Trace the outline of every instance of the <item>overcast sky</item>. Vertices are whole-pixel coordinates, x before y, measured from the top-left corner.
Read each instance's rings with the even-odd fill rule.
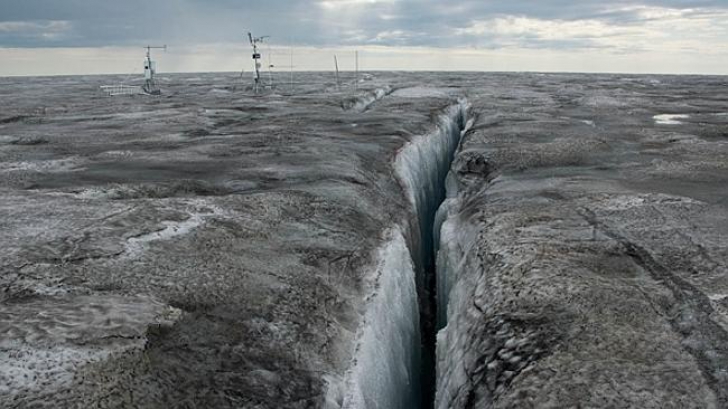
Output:
[[[728,0],[654,0],[632,1],[608,0],[509,0],[503,1],[469,0],[453,1],[431,0],[167,0],[0,0],[0,75],[126,72],[134,70],[142,53],[138,47],[148,44],[169,44],[169,53],[157,56],[161,66],[171,71],[236,70],[246,63],[245,32],[272,36],[275,58],[282,62],[285,49],[293,46],[297,69],[329,69],[328,55],[361,49],[364,69],[432,69],[703,73],[728,74]]]

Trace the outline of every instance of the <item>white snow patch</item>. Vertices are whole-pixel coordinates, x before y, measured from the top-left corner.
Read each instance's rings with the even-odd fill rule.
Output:
[[[142,350],[145,343],[144,333],[150,324],[170,325],[180,318],[182,311],[148,297],[106,296],[84,296],[40,300],[6,306],[0,314],[0,328],[4,329],[0,344],[0,401],[15,396],[26,397],[30,395],[51,394],[57,389],[71,386],[75,376],[89,363],[102,361],[117,353],[123,353],[133,349]]]
[[[216,206],[204,205],[206,211],[191,211],[188,219],[180,222],[176,221],[163,221],[162,223],[165,227],[161,230],[135,237],[132,237],[127,240],[126,256],[131,257],[136,257],[143,253],[146,246],[151,242],[158,241],[168,240],[185,235],[204,224],[208,218],[222,215],[224,210]]]
[[[109,197],[109,192],[106,190],[95,188],[87,188],[76,192],[68,194],[64,193],[56,193],[59,195],[69,195],[82,200],[92,200],[105,199]]]
[[[0,351],[0,396],[21,396],[26,395],[30,392],[39,392],[57,389],[71,384],[77,367],[92,362],[101,361],[110,355],[110,351],[82,347],[60,346],[51,346],[41,349],[26,345],[7,345],[3,342],[3,347]]]
[[[381,88],[378,88],[365,94],[355,98],[351,105],[347,109],[360,113],[366,111],[373,104],[392,92],[392,88],[390,86],[386,86]]]
[[[74,170],[81,170],[78,167],[79,163],[79,159],[75,158],[67,158],[63,159],[40,161],[30,161],[12,162],[0,163],[0,171],[10,172],[17,171],[46,172],[50,173],[57,172],[66,172]]]
[[[660,115],[655,115],[653,118],[656,124],[661,125],[678,125],[684,123],[679,119],[687,119],[691,116],[684,114],[662,114]]]
[[[128,150],[113,150],[111,151],[107,151],[100,154],[99,156],[103,156],[119,158],[125,158],[133,156],[133,152]]]
[[[655,203],[666,202],[680,203],[686,205],[698,204],[701,202],[687,197],[673,196],[662,194],[646,194],[644,195],[621,195],[610,197],[599,203],[599,208],[608,211],[621,211],[644,206],[651,205]]]
[[[402,88],[397,90],[392,93],[392,96],[408,98],[435,98],[448,97],[453,94],[453,90],[445,88],[438,88],[432,87],[418,86],[416,87]]]

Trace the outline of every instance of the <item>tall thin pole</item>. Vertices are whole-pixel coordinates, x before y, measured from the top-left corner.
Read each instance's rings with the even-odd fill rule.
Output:
[[[156,71],[156,66],[155,62],[151,58],[151,49],[162,49],[166,51],[167,47],[166,45],[162,46],[149,46],[143,47],[146,48],[146,58],[144,63],[145,67],[145,83],[143,89],[146,93],[151,94],[159,94],[160,92],[156,85],[155,77]]]
[[[359,84],[359,54],[357,49],[355,52],[355,61],[356,69],[355,67],[356,72],[355,77],[355,88],[358,92]]]
[[[259,41],[259,39],[253,37],[252,33],[248,32],[248,36],[251,44],[253,47],[253,57],[255,74],[254,79],[254,92],[257,96],[259,90],[260,74],[260,54],[258,53],[257,44]]]
[[[291,44],[290,53],[290,93],[293,94],[293,49]]]
[[[253,56],[254,60],[255,74],[254,82],[255,82],[254,90],[255,94],[258,94],[259,89],[260,77],[260,65],[259,61],[260,57],[258,52],[257,51],[257,45],[258,44],[254,43],[253,48],[254,48],[254,52]]]
[[[270,45],[268,45],[268,61],[269,81],[269,87],[272,91],[273,87],[273,83],[272,70],[273,66],[272,62],[271,51]]]
[[[336,81],[337,91],[340,91],[340,87],[339,72],[337,56],[335,54],[334,56],[335,65],[336,77]]]

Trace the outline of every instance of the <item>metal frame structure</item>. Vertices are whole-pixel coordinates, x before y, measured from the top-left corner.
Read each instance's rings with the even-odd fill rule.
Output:
[[[131,95],[145,95],[145,93],[140,86],[132,86],[119,84],[117,85],[104,85],[100,87],[102,91],[106,93],[110,96]]]
[[[162,49],[166,51],[167,47],[166,45],[163,46],[149,46],[143,47],[147,50],[144,62],[144,84],[140,86],[125,85],[124,82],[130,78],[132,74],[120,83],[112,85],[104,85],[100,86],[101,90],[110,96],[133,95],[160,95],[161,92],[157,85],[154,77],[156,73],[156,62],[151,59],[151,49]]]
[[[158,87],[154,78],[154,76],[156,73],[156,62],[151,59],[151,49],[162,49],[166,51],[167,47],[166,45],[162,46],[148,46],[144,47],[147,49],[146,56],[144,63],[144,70],[145,82],[141,89],[147,94],[150,95],[160,95],[161,91]]]

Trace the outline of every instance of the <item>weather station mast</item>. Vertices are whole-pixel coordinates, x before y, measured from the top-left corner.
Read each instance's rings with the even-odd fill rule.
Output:
[[[253,53],[252,57],[254,62],[254,90],[255,94],[258,94],[261,80],[260,70],[261,68],[261,55],[258,50],[258,45],[263,42],[265,38],[269,38],[269,36],[254,37],[251,32],[248,32],[248,37],[251,44],[253,48]]]
[[[156,61],[151,59],[151,49],[162,49],[166,51],[167,47],[166,45],[162,46],[146,46],[147,51],[146,56],[144,63],[144,72],[145,82],[142,88],[145,93],[149,95],[160,95],[161,92],[156,83],[154,76],[156,72]]]

